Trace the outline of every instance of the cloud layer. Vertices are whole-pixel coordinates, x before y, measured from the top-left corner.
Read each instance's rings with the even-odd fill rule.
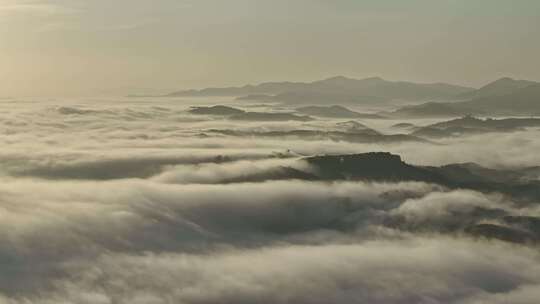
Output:
[[[58,303],[441,303],[536,303],[540,293],[540,257],[536,238],[540,224],[540,208],[533,202],[525,203],[499,193],[483,193],[423,183],[371,183],[356,181],[273,180],[289,168],[310,172],[311,168],[299,159],[304,155],[374,151],[400,152],[407,161],[426,165],[476,161],[497,167],[531,166],[540,163],[535,152],[537,130],[486,137],[464,137],[436,143],[365,144],[301,138],[247,138],[213,134],[210,129],[258,131],[335,128],[339,120],[318,120],[313,122],[239,123],[211,117],[194,117],[185,112],[189,105],[176,102],[148,103],[115,103],[114,107],[96,102],[66,105],[58,103],[11,103],[7,101],[0,106],[3,148],[0,154],[0,300],[1,304]]]

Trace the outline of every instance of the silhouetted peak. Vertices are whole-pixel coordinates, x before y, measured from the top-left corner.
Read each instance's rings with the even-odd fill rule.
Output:
[[[333,76],[335,77],[331,77],[323,80],[324,81],[344,81],[353,80],[353,79],[343,76]]]
[[[314,82],[317,83],[321,83],[335,85],[348,85],[354,83],[356,83],[358,80],[350,78],[343,76],[336,76],[334,77],[329,78],[319,81]]]
[[[193,114],[210,115],[224,115],[224,116],[241,114],[245,112],[245,111],[231,107],[222,105],[215,105],[217,106],[203,107],[193,107],[188,111]]]
[[[522,88],[535,83],[536,82],[525,80],[517,80],[513,78],[509,77],[502,77],[488,84],[481,88],[494,88],[498,87],[505,88],[512,88],[517,89]]]
[[[446,184],[445,180],[437,173],[418,167],[412,166],[402,161],[401,156],[385,152],[373,152],[369,153],[346,155],[327,155],[311,157],[305,159],[316,171],[318,176],[324,179],[368,180],[373,181],[421,181],[435,183]]]
[[[503,77],[501,78],[500,78],[493,82],[494,83],[510,82],[512,82],[516,81],[516,80],[510,77]]]
[[[381,82],[386,81],[383,78],[379,77],[369,77],[361,80],[364,81],[379,82]]]
[[[400,166],[404,164],[400,156],[385,152],[371,152],[369,153],[342,155],[325,155],[310,157],[305,159],[310,163],[320,167],[345,167],[349,169],[364,167],[365,168],[386,168],[396,166]]]

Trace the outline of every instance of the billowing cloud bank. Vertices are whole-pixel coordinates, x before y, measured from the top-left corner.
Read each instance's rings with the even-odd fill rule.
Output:
[[[302,123],[234,123],[225,119],[189,116],[182,105],[164,102],[158,106],[152,103],[119,103],[115,106],[93,104],[62,106],[37,104],[3,104],[1,116],[3,127],[0,175],[0,304],[55,303],[407,303],[537,303],[540,293],[540,256],[535,236],[540,211],[537,202],[524,202],[496,192],[480,192],[417,182],[377,183],[358,181],[311,181],[307,175],[283,181],[286,170],[313,170],[301,156],[328,152],[343,153],[383,150],[402,153],[406,161],[438,165],[453,161],[468,162],[484,159],[484,164],[499,167],[532,166],[540,163],[534,149],[539,143],[536,130],[483,137],[454,138],[448,142],[373,144],[298,138],[240,138],[211,134],[210,129],[274,130],[336,127],[333,119]],[[514,158],[519,152],[525,157]]]

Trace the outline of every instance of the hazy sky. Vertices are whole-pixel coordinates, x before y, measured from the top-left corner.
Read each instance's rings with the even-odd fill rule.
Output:
[[[42,96],[142,92],[152,89],[163,90],[210,86],[233,85],[271,80],[311,80],[340,74],[353,77],[381,76],[387,79],[425,81],[444,81],[477,86],[501,76],[540,80],[540,0],[224,0],[0,0],[0,96]]]

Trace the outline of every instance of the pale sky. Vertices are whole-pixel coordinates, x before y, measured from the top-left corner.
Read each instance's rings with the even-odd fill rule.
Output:
[[[212,86],[221,86],[279,80],[306,81],[338,75],[360,78],[378,76],[392,80],[439,81],[478,86],[502,76],[540,80],[540,0],[129,0],[0,0],[0,97],[15,96],[57,96],[140,93]]]

